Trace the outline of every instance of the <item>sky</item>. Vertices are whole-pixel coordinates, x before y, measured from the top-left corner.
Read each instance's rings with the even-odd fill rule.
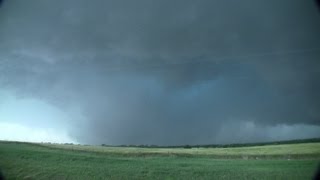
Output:
[[[260,142],[320,137],[320,12],[314,1],[298,0],[245,0],[241,1],[203,0],[135,0],[56,0],[4,0],[0,6],[0,139],[21,141],[119,145],[123,144],[132,145],[146,144],[155,145],[214,144]]]

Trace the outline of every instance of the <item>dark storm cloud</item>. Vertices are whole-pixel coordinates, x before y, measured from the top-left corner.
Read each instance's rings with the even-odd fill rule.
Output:
[[[196,1],[129,1],[125,0],[115,1],[60,1],[38,0],[29,1],[17,0],[4,2],[0,12],[0,88],[14,91],[17,95],[44,99],[67,112],[70,107],[80,107],[85,120],[74,119],[70,123],[70,134],[81,142],[92,143],[137,144],[143,143],[154,144],[179,144],[190,143],[195,144],[231,141],[220,134],[222,128],[228,131],[237,131],[239,127],[229,124],[253,123],[260,127],[268,127],[282,125],[319,125],[320,115],[320,75],[320,17],[313,1],[217,1],[207,0]],[[268,140],[261,134],[253,140]],[[252,136],[244,134],[248,141],[253,141]]]

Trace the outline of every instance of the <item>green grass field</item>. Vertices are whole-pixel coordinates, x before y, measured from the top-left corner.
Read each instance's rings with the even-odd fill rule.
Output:
[[[309,143],[278,145],[257,146],[251,147],[223,148],[194,148],[190,149],[176,148],[149,148],[115,147],[44,144],[36,144],[9,142],[0,141],[0,168],[7,179],[312,179],[320,161],[320,143]]]

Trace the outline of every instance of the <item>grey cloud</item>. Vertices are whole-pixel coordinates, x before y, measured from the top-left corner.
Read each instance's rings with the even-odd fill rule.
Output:
[[[86,120],[82,121],[75,119],[71,122],[69,131],[73,137],[84,143],[137,144],[192,144],[234,141],[219,133],[222,129],[235,130],[235,127],[226,122],[232,119],[232,123],[252,122],[265,128],[282,125],[293,126],[297,124],[319,126],[320,110],[319,81],[320,17],[312,1],[215,1],[124,1],[60,1],[38,0],[28,1],[4,1],[0,11],[0,87],[14,91],[17,95],[43,99],[68,112],[68,108],[79,107]],[[244,141],[253,141],[250,133],[244,135]],[[266,135],[253,140],[267,140]],[[255,127],[256,131],[266,131]]]

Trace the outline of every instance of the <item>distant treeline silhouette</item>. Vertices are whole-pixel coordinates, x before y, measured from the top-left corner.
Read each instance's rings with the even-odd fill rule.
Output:
[[[281,141],[265,142],[247,143],[243,143],[223,144],[214,144],[194,145],[187,145],[189,144],[183,145],[169,146],[151,145],[145,144],[147,145],[113,145],[101,144],[101,146],[110,147],[127,147],[154,148],[183,148],[187,149],[194,148],[219,148],[240,147],[260,146],[271,145],[292,144],[307,143],[311,143],[320,142],[320,138],[311,138],[309,139],[301,139],[291,140]],[[0,140],[1,143],[16,144],[29,144],[39,146],[37,145],[46,144],[53,144],[70,145],[87,146],[91,146],[87,144],[62,143],[54,143],[48,142],[36,143],[28,142],[10,141]]]
[[[271,145],[290,144],[309,143],[320,142],[320,138],[313,138],[309,139],[301,139],[293,140],[279,141],[267,142],[247,143],[243,143],[223,144],[216,144],[196,145],[191,145],[185,144],[187,145],[168,146],[150,145],[121,145],[115,146],[113,145],[101,144],[101,146],[112,147],[132,147],[151,148],[183,148],[187,149],[192,148],[220,148],[239,147],[259,146]]]

